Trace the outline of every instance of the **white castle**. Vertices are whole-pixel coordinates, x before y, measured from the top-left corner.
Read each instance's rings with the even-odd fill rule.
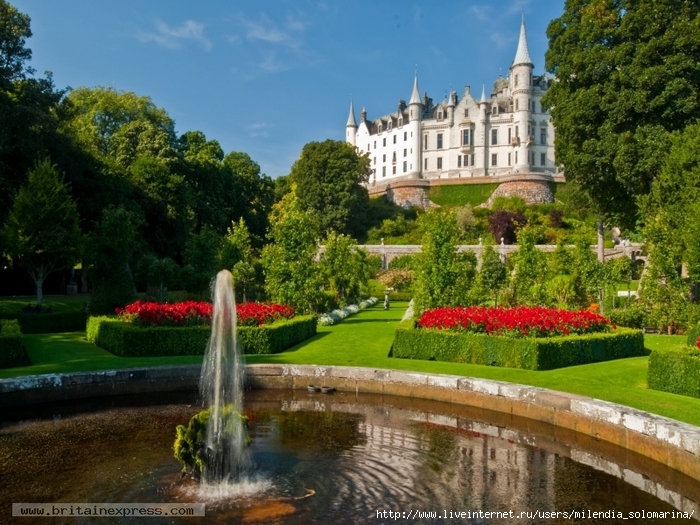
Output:
[[[364,108],[361,112],[359,126],[356,122],[352,101],[346,128],[346,141],[355,146],[360,153],[369,155],[372,171],[369,182],[370,186],[408,179],[462,178],[492,176],[497,177],[521,174],[557,174],[554,153],[554,129],[549,115],[539,102],[552,81],[551,77],[533,75],[534,66],[529,53],[523,18],[521,25],[518,47],[507,78],[500,77],[495,81],[492,94],[487,100],[483,86],[480,99],[476,101],[467,85],[461,98],[452,90],[448,98],[437,104],[425,94],[421,99],[416,75],[409,103],[399,100],[397,111],[370,121]]]

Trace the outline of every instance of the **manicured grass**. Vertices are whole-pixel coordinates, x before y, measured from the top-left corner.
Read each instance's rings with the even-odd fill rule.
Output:
[[[646,389],[647,357],[632,358],[547,371],[533,371],[465,364],[389,358],[388,353],[394,337],[394,331],[406,308],[406,303],[393,302],[388,312],[383,310],[381,304],[363,311],[334,326],[320,327],[316,336],[280,354],[264,356],[246,356],[247,363],[308,364],[353,366],[407,370],[485,378],[542,387],[601,399],[637,408],[700,426],[700,399],[692,398]],[[83,333],[25,335],[25,343],[34,366],[0,370],[0,378],[34,374],[180,364],[192,364],[201,362],[201,357],[119,358],[86,342]],[[684,345],[684,336],[646,335],[645,340],[648,349],[669,349]]]
[[[42,303],[46,307],[51,307],[54,312],[84,311],[89,297],[88,295],[66,296],[59,295],[55,296],[44,296]],[[4,297],[0,298],[0,314],[15,314],[28,305],[32,306],[36,305],[36,296],[18,296],[16,297]]]
[[[485,202],[497,188],[499,184],[466,184],[462,185],[454,185],[436,186],[429,189],[428,194],[429,199],[440,206],[463,206],[470,203],[473,206],[477,206]]]

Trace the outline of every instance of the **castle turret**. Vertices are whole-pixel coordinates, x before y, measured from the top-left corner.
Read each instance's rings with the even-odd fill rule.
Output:
[[[423,107],[418,87],[417,72],[414,77],[414,83],[412,93],[408,103],[409,121],[408,131],[409,137],[409,154],[408,178],[420,178],[422,158],[421,137],[421,126]]]
[[[483,175],[488,175],[488,153],[489,149],[488,144],[488,125],[487,106],[488,104],[485,93],[485,86],[482,85],[482,92],[481,97],[478,103],[479,111],[479,127],[480,135],[478,140],[476,152],[477,156],[475,160],[475,166],[483,170]]]
[[[354,113],[354,105],[352,99],[351,101],[349,115],[348,120],[346,126],[346,141],[356,147],[356,136],[358,127],[356,123]]]
[[[514,61],[510,68],[510,79],[513,102],[515,136],[518,140],[515,152],[515,172],[530,172],[530,151],[532,130],[531,123],[532,72],[534,68],[529,52],[526,36],[524,15],[521,21],[519,42]]]

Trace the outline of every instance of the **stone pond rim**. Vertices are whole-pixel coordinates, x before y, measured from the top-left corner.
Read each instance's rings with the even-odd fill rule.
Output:
[[[466,405],[541,422],[572,431],[618,446],[667,466],[700,482],[700,427],[613,403],[557,391],[505,382],[449,375],[371,368],[331,366],[257,364],[246,366],[246,387],[253,389],[293,389],[306,390],[309,384],[332,387],[339,391],[403,396]],[[0,408],[69,400],[140,393],[197,390],[199,383],[201,365],[174,366],[31,376],[0,380]]]

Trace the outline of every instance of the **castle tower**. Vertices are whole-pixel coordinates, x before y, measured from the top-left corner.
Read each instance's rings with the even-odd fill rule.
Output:
[[[530,129],[531,121],[532,75],[534,67],[530,56],[526,38],[524,14],[521,23],[519,42],[515,57],[510,69],[510,88],[513,99],[514,125],[516,129],[515,136],[519,141],[515,149],[516,159],[514,169],[516,173],[530,172],[530,159],[531,135],[535,132]]]
[[[423,107],[419,91],[417,77],[417,72],[414,77],[414,83],[412,93],[408,104],[409,118],[408,128],[410,149],[409,162],[409,178],[420,178],[420,174],[422,170],[421,126]]]
[[[348,120],[346,126],[346,141],[356,147],[356,136],[358,127],[355,120],[354,111],[354,104],[352,100],[351,101],[349,115]]]

